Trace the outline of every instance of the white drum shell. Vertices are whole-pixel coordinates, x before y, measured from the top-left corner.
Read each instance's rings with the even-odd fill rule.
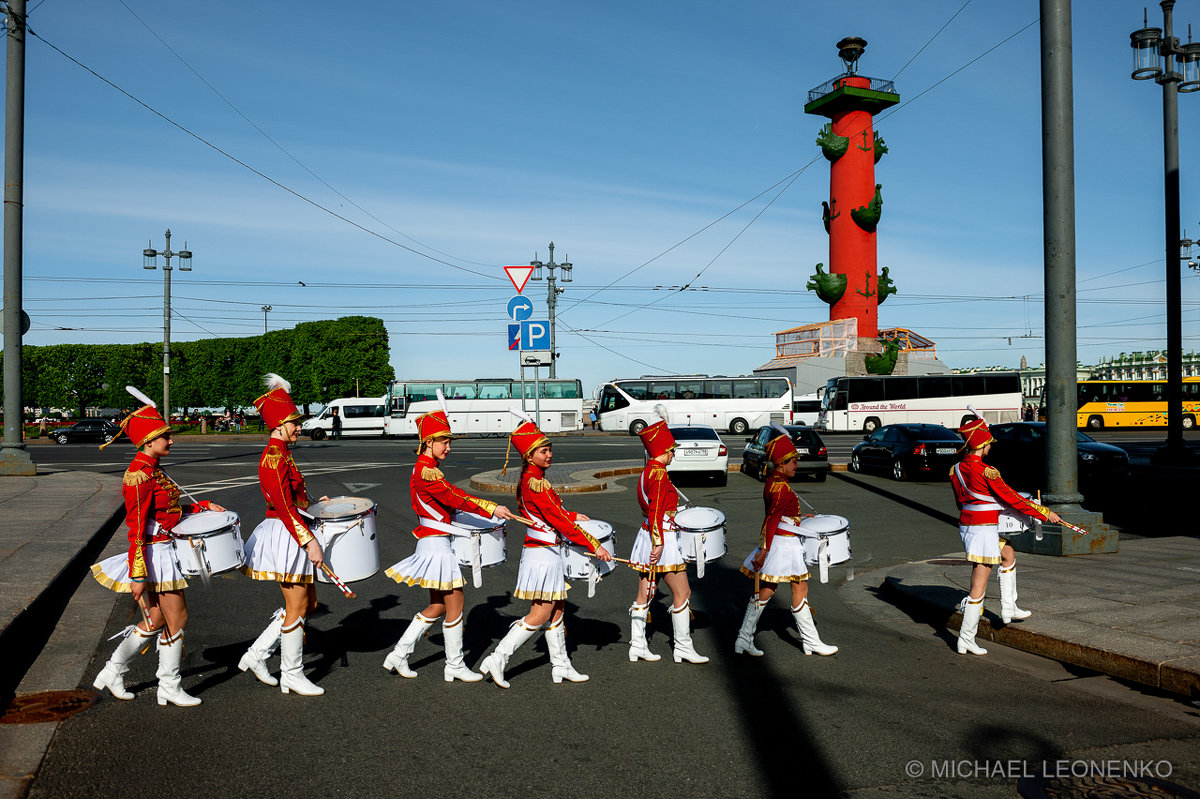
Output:
[[[567,579],[590,579],[593,567],[598,576],[602,577],[612,572],[616,566],[615,562],[604,562],[591,557],[587,548],[579,545],[569,544],[564,548],[564,566]],[[604,549],[615,556],[615,534],[612,525],[600,520],[579,521],[579,526],[599,542]]]
[[[802,520],[800,526],[804,533],[801,538],[805,553],[805,561],[809,564],[819,564],[819,554],[822,541],[828,542],[829,564],[836,565],[848,561],[852,558],[848,531],[849,521],[844,517],[827,514],[819,514]]]
[[[190,577],[200,576],[202,571],[198,558],[202,559],[206,565],[205,569],[211,576],[238,569],[244,562],[243,542],[241,536],[240,518],[237,513],[230,511],[200,511],[183,517],[172,530],[172,545],[176,560],[183,574]]]
[[[506,534],[506,521],[493,517],[485,517],[469,512],[455,512],[451,524],[463,531],[459,534],[451,535],[451,547],[461,566],[472,566],[473,542],[477,535],[479,541],[480,567],[490,567],[502,564],[507,561]]]
[[[726,515],[718,509],[697,506],[687,508],[676,513],[674,520],[677,530],[680,549],[684,560],[688,562],[698,562],[698,551],[702,550],[704,563],[720,559],[727,553],[726,530]]]
[[[348,583],[366,579],[374,575],[380,569],[376,524],[377,504],[368,499],[351,497],[338,497],[313,506],[309,511],[316,517],[312,525],[312,531],[321,546],[324,560],[341,581]],[[317,571],[316,578],[322,582],[332,582],[322,571]],[[347,514],[341,511],[341,505],[351,505],[356,512]]]
[[[1003,534],[1018,534],[1031,528],[1031,518],[1015,510],[1006,507],[999,510],[998,521],[998,533]],[[1026,499],[1031,499],[1031,494],[1024,492],[1017,492]]]

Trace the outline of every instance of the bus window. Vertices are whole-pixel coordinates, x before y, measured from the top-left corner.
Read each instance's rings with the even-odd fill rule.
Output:
[[[712,399],[728,399],[733,397],[733,385],[731,380],[708,380],[704,382],[706,397]]]
[[[991,375],[985,375],[984,380],[986,391],[982,393],[995,394],[1011,393],[1014,394],[1021,392],[1020,378],[1018,374],[1008,373],[1009,374]]]
[[[751,380],[735,380],[733,383],[733,394],[734,398],[761,398],[761,389],[758,382]]]
[[[954,396],[965,396],[976,395],[985,393],[984,375],[964,374],[952,376],[952,387]]]
[[[607,385],[603,388],[599,402],[599,411],[601,414],[614,411],[628,406],[629,402],[611,385]]]
[[[850,403],[873,402],[883,401],[885,399],[883,382],[883,378],[857,378],[846,382],[850,390],[847,399]]]
[[[933,398],[948,397],[952,396],[952,381],[949,375],[923,376],[920,391],[922,398]]]
[[[513,395],[510,383],[487,382],[489,383],[479,383],[479,399],[511,399]]]
[[[885,397],[888,401],[901,400],[918,399],[919,377],[892,377],[884,381]]]
[[[443,387],[439,384],[410,383],[406,385],[406,397],[409,404],[416,402],[431,400],[436,400],[436,390]]]
[[[675,385],[674,381],[667,382],[663,381],[651,381],[648,385],[648,392],[647,399],[658,399],[667,400],[676,398]]]
[[[763,398],[778,398],[783,397],[788,390],[788,382],[783,379],[768,379],[762,381]]]
[[[446,399],[476,399],[476,388],[474,383],[463,383],[461,384],[447,384],[445,389],[443,389]]]
[[[650,398],[648,392],[648,384],[643,381],[622,381],[620,385],[621,389],[633,399],[638,400],[646,400]]]
[[[704,398],[703,381],[694,380],[688,381],[679,381],[677,384],[677,399],[692,400]]]

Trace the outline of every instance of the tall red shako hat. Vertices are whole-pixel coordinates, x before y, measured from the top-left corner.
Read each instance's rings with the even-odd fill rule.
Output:
[[[452,438],[452,432],[448,418],[448,411],[442,390],[438,387],[436,394],[441,409],[421,415],[416,421],[419,441],[418,454],[426,442],[439,438]]]
[[[144,404],[124,418],[119,425],[121,429],[136,447],[140,447],[155,438],[171,431],[170,427],[157,410],[156,403],[135,387],[126,385],[126,390],[136,399]],[[100,449],[104,449],[111,441],[101,444]]]
[[[668,427],[668,409],[663,405],[659,404],[654,407],[655,412],[660,416],[660,421],[644,428],[639,435],[650,459],[655,458],[668,452],[676,447],[676,442]]]
[[[501,474],[505,474],[510,450],[514,445],[524,460],[528,460],[533,451],[543,446],[549,445],[550,441],[537,426],[533,419],[522,410],[511,406],[508,412],[522,420],[515,430],[509,435],[509,446],[506,450],[506,460]]]
[[[765,448],[768,459],[776,466],[780,466],[789,459],[798,458],[798,452],[789,432],[785,428],[775,423],[771,424],[778,434],[768,442]]]
[[[963,424],[958,430],[965,440],[965,446],[972,451],[979,449],[995,441],[991,434],[987,424],[982,415],[972,406],[968,404],[968,410],[975,414],[976,418]]]
[[[291,387],[290,383],[275,373],[269,373],[264,376],[264,382],[267,392],[253,401],[253,405],[258,409],[268,430],[274,430],[286,422],[296,420],[302,417],[290,395]]]

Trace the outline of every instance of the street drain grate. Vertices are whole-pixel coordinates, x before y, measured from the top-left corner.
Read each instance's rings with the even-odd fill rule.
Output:
[[[1177,784],[1154,778],[1139,778],[1112,776],[1065,778],[1036,776],[1019,779],[1017,787],[1019,795],[1027,799],[1135,799],[1139,797],[1154,797],[1158,799],[1200,799],[1200,794]]]
[[[28,724],[58,721],[88,708],[97,703],[101,695],[97,691],[79,689],[77,690],[52,690],[26,694],[16,696],[0,718],[0,724]]]

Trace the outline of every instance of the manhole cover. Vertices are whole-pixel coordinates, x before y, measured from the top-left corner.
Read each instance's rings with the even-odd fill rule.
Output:
[[[925,561],[925,563],[932,565],[947,566],[960,566],[970,564],[966,559],[934,559]]]
[[[1176,784],[1153,778],[1110,777],[1106,776],[1071,778],[1051,778],[1039,776],[1022,778],[1018,782],[1018,794],[1027,799],[1131,799],[1138,797],[1154,797],[1158,799],[1200,799],[1200,794]]]
[[[0,717],[0,724],[28,724],[58,721],[93,706],[101,696],[95,690],[54,690],[18,695]]]

